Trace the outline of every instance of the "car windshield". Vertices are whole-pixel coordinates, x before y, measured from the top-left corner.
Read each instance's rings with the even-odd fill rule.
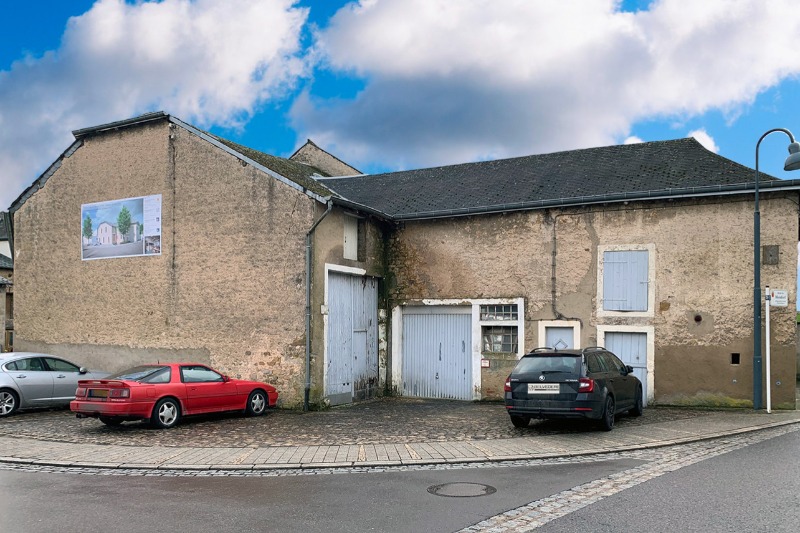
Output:
[[[103,379],[118,380],[141,381],[147,381],[160,372],[168,371],[170,367],[162,366],[137,366],[110,375]]]
[[[553,373],[559,373],[580,374],[581,357],[578,355],[566,355],[548,354],[538,355],[526,356],[521,359],[513,373],[540,373],[544,374]]]

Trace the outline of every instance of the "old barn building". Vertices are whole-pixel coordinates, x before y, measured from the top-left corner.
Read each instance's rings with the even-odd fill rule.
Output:
[[[284,406],[345,403],[382,394],[471,400],[501,397],[503,381],[519,356],[536,346],[577,347],[605,345],[634,367],[645,385],[648,400],[665,403],[752,405],[753,383],[753,171],[704,149],[693,139],[616,146],[366,176],[310,142],[288,159],[271,156],[221,139],[162,112],[75,131],[75,141],[13,205],[15,349],[51,352],[111,370],[144,361],[187,360],[207,362],[232,375],[269,381],[280,389]],[[772,308],[773,405],[794,409],[796,361],[795,318],[799,182],[762,177],[762,283],[789,291],[789,306]],[[115,243],[106,243],[95,233],[102,223],[118,232]]]

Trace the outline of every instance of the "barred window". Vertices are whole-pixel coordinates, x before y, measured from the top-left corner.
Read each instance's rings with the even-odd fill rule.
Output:
[[[518,349],[518,330],[516,326],[482,326],[483,353],[517,353]]]

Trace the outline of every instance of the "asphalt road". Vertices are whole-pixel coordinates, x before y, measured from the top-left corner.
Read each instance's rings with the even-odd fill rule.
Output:
[[[440,469],[255,478],[229,477],[158,477],[61,474],[0,470],[0,530],[23,533],[107,531],[124,532],[158,531],[184,532],[255,531],[349,532],[372,531],[410,532],[448,532],[467,527],[483,519],[586,482],[637,466],[643,461],[626,459],[590,463],[511,468],[507,467],[449,470]],[[457,482],[443,491],[456,495],[470,494],[482,484],[497,489],[493,494],[464,497],[441,496],[429,493],[428,487]]]
[[[601,532],[764,532],[795,532],[800,519],[800,432],[796,431],[702,461],[628,489],[546,524],[536,531],[543,533],[554,533],[584,531]]]

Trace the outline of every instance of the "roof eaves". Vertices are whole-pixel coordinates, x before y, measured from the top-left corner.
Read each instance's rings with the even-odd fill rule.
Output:
[[[600,204],[623,203],[635,201],[649,201],[747,194],[755,189],[755,183],[721,185],[631,192],[533,201],[502,204],[488,206],[420,212],[392,214],[389,219],[396,221],[447,218],[528,210],[535,210],[559,207],[576,207]],[[800,191],[800,180],[781,180],[775,181],[759,181],[759,189],[763,192]]]
[[[334,204],[339,206],[353,209],[370,214],[387,221],[392,221],[393,217],[386,213],[366,205],[348,200],[340,196],[333,196],[329,198]]]
[[[274,171],[250,158],[240,152],[235,150],[214,137],[180,120],[173,116],[169,116],[169,121],[183,128],[229,154],[247,163],[285,184],[302,192],[308,196],[322,203],[327,203],[328,197],[322,196]]]
[[[0,286],[4,286],[13,285],[13,283],[10,279],[0,276]]]

